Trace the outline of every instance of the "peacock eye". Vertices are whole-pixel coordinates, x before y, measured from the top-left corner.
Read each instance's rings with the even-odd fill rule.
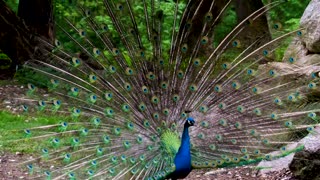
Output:
[[[300,31],[298,31],[297,34],[298,36],[302,36],[302,32]]]
[[[86,36],[86,31],[80,29],[79,31],[79,35],[82,37]]]

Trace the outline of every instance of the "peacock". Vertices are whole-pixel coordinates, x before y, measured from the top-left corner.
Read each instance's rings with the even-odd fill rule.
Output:
[[[51,42],[40,38],[35,57],[24,64],[24,68],[33,73],[35,78],[28,78],[26,97],[20,98],[22,112],[34,115],[38,113],[53,114],[62,118],[60,122],[21,130],[21,139],[13,141],[21,143],[34,143],[40,153],[20,164],[28,170],[30,177],[42,179],[145,179],[149,180],[186,178],[193,169],[231,167],[253,164],[260,161],[276,159],[300,150],[304,147],[292,145],[319,125],[319,108],[316,102],[311,100],[313,95],[317,93],[319,78],[319,71],[314,64],[305,66],[295,63],[299,60],[293,55],[284,60],[285,68],[269,64],[287,40],[304,37],[304,27],[289,31],[280,23],[265,24],[275,35],[270,39],[270,33],[263,32],[259,34],[251,32],[258,26],[253,25],[271,11],[281,7],[289,6],[290,2],[285,0],[271,1],[244,17],[222,37],[217,29],[223,18],[234,6],[234,1],[178,0],[173,1],[155,0],[146,1],[126,0],[96,0],[94,9],[87,8],[90,1],[71,2],[76,4],[77,15],[54,25],[62,32],[62,37]]]

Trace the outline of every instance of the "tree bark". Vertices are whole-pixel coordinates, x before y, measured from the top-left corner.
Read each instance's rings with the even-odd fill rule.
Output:
[[[249,25],[244,29],[242,31],[239,35],[240,38],[237,40],[240,40],[243,47],[247,47],[256,41],[258,41],[253,47],[252,45],[252,49],[255,49],[263,45],[268,42],[272,39],[271,33],[269,29],[267,17],[267,16],[266,12],[258,18],[253,21],[250,18],[248,22]],[[261,0],[236,0],[235,3],[235,9],[237,16],[237,20],[239,23],[241,22],[248,17],[248,16],[264,6],[264,5]],[[265,59],[259,62],[263,64],[268,62],[271,59]]]
[[[23,19],[25,23],[30,29],[34,33],[46,38],[52,42],[54,38],[53,31],[53,13],[52,0],[21,0],[19,1],[18,12],[18,16],[22,19]]]
[[[50,8],[48,10],[48,3],[52,0],[46,0],[37,7],[40,8],[39,13],[35,13],[29,16],[27,10],[19,7],[21,17],[18,17],[6,4],[3,0],[0,0],[0,40],[0,48],[12,61],[10,67],[6,70],[1,70],[0,75],[0,79],[9,79],[13,77],[18,67],[28,60],[32,59],[34,55],[39,44],[38,38],[44,39],[48,41],[52,41],[53,35],[52,25],[49,24],[52,19],[48,15],[52,16],[52,5],[50,5],[51,9],[51,12],[47,12]],[[33,16],[41,16],[41,19],[35,21],[31,20]],[[40,26],[47,22],[48,26]],[[29,9],[29,14],[31,11],[35,11],[35,9]],[[27,2],[23,0],[19,1],[23,3]],[[22,20],[25,16],[26,21]],[[47,18],[49,19],[47,21],[43,20]],[[43,17],[40,15],[44,13]],[[44,8],[39,7],[43,6]]]
[[[247,23],[253,23],[250,26],[243,31],[247,35],[247,39],[249,37],[260,37],[264,36],[264,41],[268,41],[271,40],[271,35],[269,29],[267,17],[266,13],[264,14],[263,14],[257,19],[253,22],[248,21],[250,22]],[[264,5],[261,0],[237,0],[235,1],[236,5],[235,8],[238,22],[241,22],[251,14],[253,13],[264,6]]]

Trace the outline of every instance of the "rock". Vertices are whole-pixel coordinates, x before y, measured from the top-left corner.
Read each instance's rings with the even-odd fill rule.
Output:
[[[320,59],[320,55],[318,54],[310,54],[310,55],[302,57],[296,61],[295,65],[301,66],[301,67],[309,65],[313,65],[319,63]],[[316,67],[320,67],[318,66],[313,66]]]
[[[287,49],[283,58],[283,62],[291,63],[300,67],[304,67],[307,65],[318,63],[320,60],[320,55],[318,55],[320,52],[320,15],[319,11],[320,7],[320,0],[311,0],[302,17],[300,21],[300,27],[305,29],[302,30],[303,35],[299,37],[295,37]],[[289,61],[290,57],[294,59],[294,63]]]
[[[303,151],[298,153],[296,153],[294,160],[290,165],[290,169],[293,173],[296,178],[303,179],[308,179],[312,180],[313,179],[315,180],[320,179],[319,168],[320,170],[320,149],[317,151],[312,153],[307,151]]]
[[[302,32],[304,33],[301,39],[306,45],[306,47],[310,52],[315,53],[320,53],[320,15],[319,11],[320,7],[320,1],[318,0],[311,0],[311,1],[304,12],[304,13],[300,21],[300,26],[306,29]]]
[[[319,142],[320,136],[320,127],[315,127],[313,133],[310,134],[306,137],[301,140],[300,143],[304,144],[305,148],[305,151],[314,152],[319,150],[320,148],[320,140]]]
[[[298,143],[294,143],[287,147],[287,149],[293,149],[297,147],[302,144],[305,146],[304,150],[296,153],[291,154],[282,158],[277,159],[270,161],[263,161],[259,163],[257,167],[262,169],[258,173],[263,177],[269,173],[282,171],[290,169],[295,176],[299,179],[303,179],[308,178],[309,174],[315,173],[319,175],[314,175],[315,179],[320,179],[320,175],[318,171],[320,168],[320,127],[315,127],[314,132],[302,139]],[[270,154],[275,155],[281,153],[280,151],[276,151]],[[292,172],[283,172],[282,174],[291,173]]]
[[[295,177],[299,179],[303,179],[316,180],[320,179],[320,175],[319,171],[320,167],[320,143],[319,138],[320,140],[320,128],[316,127],[314,131],[314,133],[310,134],[305,138],[299,141],[305,145],[305,149],[303,151],[299,152],[296,153],[289,167]]]
[[[269,161],[264,160],[260,162],[257,166],[259,168],[261,168],[259,172],[259,175],[265,176],[267,174],[271,172],[275,172],[280,171],[284,169],[289,169],[289,165],[293,159],[294,155],[293,153],[289,155],[281,158]],[[298,143],[294,143],[287,147],[289,149],[293,149],[297,147]],[[272,153],[269,154],[274,155],[281,154],[281,152],[280,151],[276,151]]]
[[[283,62],[290,63],[289,58],[293,58],[295,62],[299,61],[302,58],[308,55],[308,49],[306,48],[304,43],[302,42],[300,38],[294,38],[294,39],[288,47],[285,53],[283,58]]]
[[[312,73],[320,71],[320,66],[311,65],[311,66],[300,64],[291,64],[283,62],[273,62],[265,64],[259,66],[257,70],[259,74],[268,75],[272,69],[276,74],[286,74],[277,79],[279,80],[277,81],[264,81],[264,83],[258,86],[262,89],[269,89],[274,87],[284,82],[301,81],[305,80],[305,78],[310,78]],[[308,61],[312,62],[316,61],[314,57],[318,57],[320,58],[320,55],[317,55],[313,56],[305,56],[303,61]],[[257,78],[262,78],[266,76],[257,76],[259,77]],[[311,58],[313,60],[311,60],[307,58]],[[320,59],[317,60],[320,62]]]

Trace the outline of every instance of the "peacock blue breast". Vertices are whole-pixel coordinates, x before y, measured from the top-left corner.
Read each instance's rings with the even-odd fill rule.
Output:
[[[190,144],[189,127],[192,126],[194,123],[194,119],[192,118],[188,118],[184,126],[184,129],[182,134],[181,143],[180,147],[174,159],[175,169],[175,171],[168,177],[172,179],[177,179],[184,178],[190,173],[192,169],[191,162]]]

